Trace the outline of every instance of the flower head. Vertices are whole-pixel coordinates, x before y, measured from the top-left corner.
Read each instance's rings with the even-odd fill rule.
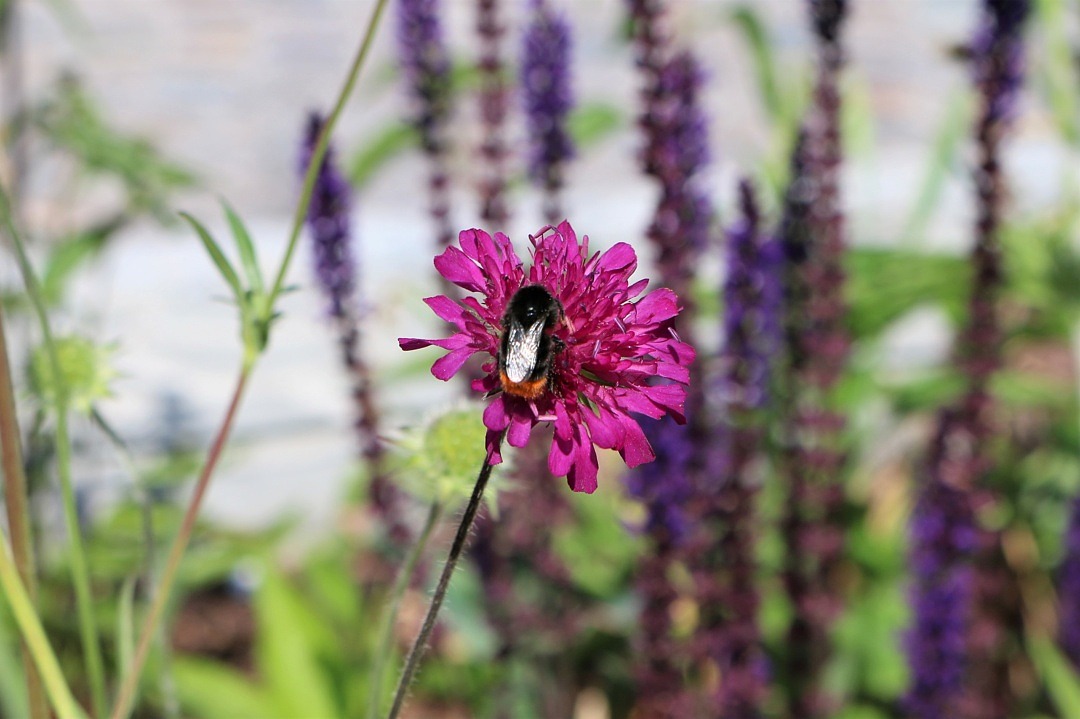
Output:
[[[1017,101],[1024,77],[1024,61],[1023,28],[1031,6],[1030,0],[984,0],[982,21],[973,43],[976,81],[985,99],[987,119],[992,122],[1011,120],[1016,113]]]
[[[622,242],[590,256],[587,237],[579,239],[568,222],[531,237],[532,265],[526,270],[505,234],[468,230],[459,233],[460,248],[452,246],[434,260],[436,269],[449,281],[477,295],[457,302],[443,295],[425,299],[435,313],[458,329],[450,338],[429,340],[404,338],[398,342],[405,351],[433,345],[450,351],[432,365],[432,375],[447,381],[475,354],[488,355],[481,378],[473,381],[472,389],[496,396],[484,413],[488,448],[494,463],[500,462],[499,443],[504,431],[510,446],[524,447],[534,426],[541,422],[553,422],[554,435],[547,465],[555,476],[566,476],[572,490],[590,492],[596,490],[598,466],[595,447],[617,450],[630,468],[654,460],[654,452],[633,414],[658,419],[669,414],[682,421],[693,348],[678,339],[671,326],[680,309],[675,293],[665,288],[643,294],[648,281],[628,282],[638,263],[633,247]],[[552,336],[550,366],[543,389],[530,399],[518,393],[499,392],[504,383],[499,360],[504,331],[504,318],[513,298],[526,286],[540,286],[561,305],[561,319],[545,329]]]

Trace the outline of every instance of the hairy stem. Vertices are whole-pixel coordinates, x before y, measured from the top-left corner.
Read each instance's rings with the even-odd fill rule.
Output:
[[[422,555],[430,536],[442,513],[443,505],[439,502],[435,502],[431,506],[422,530],[399,571],[390,595],[388,596],[380,634],[374,657],[374,667],[372,672],[370,696],[367,719],[378,719],[382,702],[382,687],[386,664],[392,651],[393,630],[396,623],[403,597],[419,559]]]
[[[484,461],[469,501],[465,509],[447,559],[420,631],[409,653],[395,692],[394,701],[387,719],[395,719],[403,706],[407,691],[416,672],[420,661],[427,647],[427,641],[435,625],[438,613],[445,598],[451,577],[464,548],[470,530],[478,510],[493,467],[490,453]],[[501,436],[496,445],[496,450],[501,443]]]

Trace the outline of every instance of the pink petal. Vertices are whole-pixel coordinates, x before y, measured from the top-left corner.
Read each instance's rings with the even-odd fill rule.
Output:
[[[658,376],[673,380],[687,385],[690,379],[690,375],[689,368],[683,365],[666,362],[662,362],[657,364],[656,373]]]
[[[409,351],[432,346],[432,340],[419,339],[415,338],[398,338],[399,348],[405,351]]]
[[[597,446],[607,449],[613,449],[619,447],[623,438],[624,430],[616,417],[602,411],[602,416],[598,416],[588,409],[584,409],[581,413],[589,430],[592,440]]]
[[[649,293],[634,305],[635,310],[634,321],[639,324],[651,324],[661,322],[676,316],[679,312],[679,308],[676,294],[672,290],[665,288],[660,288]]]
[[[532,419],[518,414],[511,415],[510,424],[507,433],[507,441],[511,446],[520,448],[525,446],[529,438],[533,424]]]
[[[467,290],[475,292],[482,292],[485,286],[485,278],[480,268],[464,253],[456,247],[450,246],[443,253],[435,258],[434,265],[438,272],[449,281]]]
[[[432,365],[431,372],[436,378],[444,381],[448,380],[458,372],[466,362],[476,351],[471,347],[463,347],[452,351],[438,360]]]
[[[494,432],[500,432],[505,429],[510,424],[511,418],[505,404],[505,395],[500,395],[493,400],[484,411],[483,416],[483,424],[490,430]]]
[[[629,286],[626,292],[626,299],[632,299],[636,297],[646,288],[650,281],[646,278],[639,281]]]
[[[561,438],[556,435],[553,438],[548,457],[548,465],[549,469],[554,476],[565,476],[570,470],[573,464],[574,448],[573,440],[569,438]]]
[[[630,417],[623,415],[620,419],[625,432],[625,440],[620,452],[629,469],[655,460],[655,454],[649,442],[637,421]]]
[[[629,275],[637,266],[637,257],[633,247],[624,242],[618,242],[600,255],[595,270],[597,272],[612,272],[628,270],[625,274]]]
[[[429,297],[423,300],[435,313],[439,318],[452,324],[460,331],[465,331],[465,320],[467,313],[460,305],[444,295]]]
[[[501,432],[497,431],[489,430],[486,435],[485,442],[488,455],[488,463],[492,465],[499,465],[502,461],[500,444]]]
[[[598,462],[595,451],[590,442],[585,446],[579,446],[575,458],[574,464],[567,476],[568,484],[573,491],[591,494],[597,489]]]

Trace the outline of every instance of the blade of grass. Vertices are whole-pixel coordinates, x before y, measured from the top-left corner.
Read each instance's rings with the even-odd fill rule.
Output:
[[[237,273],[220,247],[209,232],[196,218],[185,212],[180,212],[180,216],[191,225],[196,232],[223,278],[232,290],[239,306],[243,307],[244,299],[244,291]]]

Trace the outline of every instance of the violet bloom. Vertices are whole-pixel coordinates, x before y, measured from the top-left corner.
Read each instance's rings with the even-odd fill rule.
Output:
[[[1064,540],[1064,560],[1058,577],[1059,619],[1059,634],[1061,647],[1079,671],[1080,669],[1080,497],[1073,501],[1072,509]]]
[[[400,60],[416,102],[417,112],[414,123],[420,134],[424,151],[433,152],[441,150],[441,144],[437,132],[440,124],[445,120],[449,109],[450,71],[451,65],[439,18],[439,0],[399,0],[397,30]]]
[[[1015,114],[1017,97],[1022,85],[1024,72],[1023,27],[1030,10],[1030,0],[984,0],[984,15],[982,23],[973,43],[975,78],[986,103],[987,119],[992,122],[1011,120]]]
[[[748,180],[739,183],[741,219],[728,233],[727,277],[724,288],[724,354],[726,381],[723,393],[727,401],[741,409],[750,410],[762,407],[767,399],[771,361],[779,344],[781,297],[780,275],[781,269],[781,248],[776,240],[761,235],[759,210],[753,188]]]
[[[655,461],[626,474],[624,482],[630,495],[643,502],[647,513],[643,530],[653,536],[663,533],[677,546],[688,534],[691,524],[689,516],[689,503],[695,494],[689,471],[692,458],[696,449],[685,424],[678,424],[673,418],[668,417],[657,421],[650,421],[643,424],[643,429],[656,455]]]
[[[926,480],[910,519],[911,546],[910,563],[913,574],[912,599],[914,622],[907,640],[907,651],[912,680],[905,702],[910,712],[918,719],[942,719],[956,715],[964,696],[970,662],[968,640],[976,592],[971,562],[981,543],[971,504],[970,493],[962,487],[967,464],[966,458],[951,456],[964,432],[965,417],[954,411],[945,411],[940,418],[938,434],[932,444]]]
[[[350,223],[349,216],[351,187],[336,167],[333,150],[328,147],[317,176],[308,210],[307,219],[311,232],[316,275],[319,285],[329,301],[329,314],[336,318],[341,318],[351,311],[350,307],[355,289],[356,270],[350,247]],[[315,112],[309,116],[301,158],[301,168],[305,172],[323,126],[323,119]]]
[[[493,463],[500,463],[499,442],[504,430],[510,446],[524,447],[534,426],[542,422],[553,422],[554,434],[547,466],[555,476],[566,476],[572,490],[590,492],[596,490],[598,465],[595,447],[617,450],[630,468],[654,460],[654,452],[633,413],[657,419],[669,414],[682,421],[693,348],[677,339],[670,327],[680,310],[675,292],[662,288],[642,295],[649,280],[628,283],[638,261],[631,245],[621,243],[589,256],[587,236],[580,240],[568,222],[532,237],[532,266],[526,271],[506,235],[473,229],[459,233],[460,248],[452,246],[434,260],[436,268],[448,281],[479,295],[457,302],[443,295],[424,299],[438,316],[457,327],[458,332],[447,339],[399,339],[400,346],[406,351],[434,345],[450,351],[432,366],[433,376],[448,381],[474,353],[489,355],[482,378],[472,381],[473,390],[496,395],[483,414]],[[552,333],[562,348],[555,352],[546,385],[534,400],[502,392],[497,360],[503,331],[503,317],[512,298],[526,285],[538,285],[560,302],[565,314]],[[657,378],[669,380],[667,384],[651,384]]]
[[[570,84],[570,66],[571,34],[570,25],[563,16],[553,12],[546,3],[541,1],[536,4],[532,19],[525,34],[521,76],[530,142],[529,175],[533,182],[550,191],[556,191],[562,184],[561,165],[573,156],[574,148],[566,124],[567,117],[574,104]]]

